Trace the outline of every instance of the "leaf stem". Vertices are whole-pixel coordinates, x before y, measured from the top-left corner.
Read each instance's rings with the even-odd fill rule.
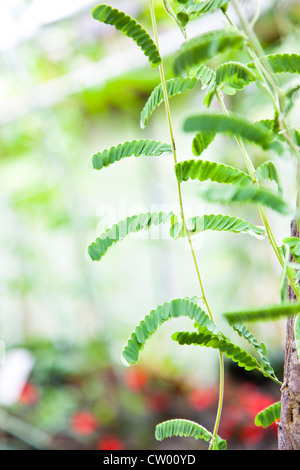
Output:
[[[284,260],[281,253],[276,241],[265,211],[264,207],[261,205],[259,205],[259,209],[260,215],[264,225],[269,241],[278,260],[282,268],[284,267]],[[251,159],[246,149],[243,141],[241,137],[237,136],[235,138],[239,147],[243,153],[246,165],[250,176],[259,188],[259,184],[256,175],[255,169]],[[222,109],[225,114],[230,115],[227,109],[221,92],[217,88],[216,92],[216,96],[221,105]],[[295,292],[296,295],[299,299],[299,290],[293,279],[287,270],[287,276],[289,280],[291,286]]]
[[[177,181],[178,194],[181,216],[192,255],[203,300],[206,306],[210,318],[214,323],[214,320],[206,295],[195,253],[190,232],[187,227],[184,211],[182,193],[180,183]],[[177,161],[177,157],[175,141],[172,123],[168,96],[166,87],[166,83],[164,71],[163,62],[159,66],[160,78],[162,86],[166,112],[171,141],[174,164],[176,165]],[[220,376],[219,397],[216,419],[212,436],[213,436],[209,446],[210,450],[216,437],[220,421],[222,409],[224,392],[224,361],[222,353],[219,351]],[[159,47],[158,34],[153,0],[149,0],[152,25],[155,39],[156,46],[159,52]]]
[[[294,143],[284,119],[282,118],[281,103],[281,92],[278,87],[272,76],[272,71],[266,59],[264,58],[265,54],[261,45],[251,25],[244,16],[239,5],[238,0],[233,0],[233,5],[243,29],[248,39],[248,51],[259,74],[265,89],[269,95],[275,107],[278,118],[278,123],[282,133],[299,163],[299,157],[298,146]],[[266,214],[263,206],[259,205],[260,214],[265,227],[268,238],[275,254],[281,266],[284,267],[284,260],[277,244]],[[258,182],[255,173],[255,169],[242,141],[239,137],[238,143],[245,158],[245,160],[250,176],[253,177],[258,186]],[[287,270],[287,277],[291,286],[294,291],[297,298],[300,299],[299,285],[295,282],[290,270]],[[217,97],[222,107],[223,111],[228,113],[222,96],[218,92]],[[228,22],[232,23],[227,15]],[[297,173],[298,179],[299,174]]]

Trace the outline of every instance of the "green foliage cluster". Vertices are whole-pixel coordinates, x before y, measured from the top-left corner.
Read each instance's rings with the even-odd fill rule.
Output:
[[[159,66],[161,82],[152,92],[142,110],[140,118],[141,127],[145,128],[156,108],[164,101],[170,133],[171,146],[158,142],[134,141],[104,150],[93,157],[94,169],[100,169],[130,155],[159,156],[165,151],[172,151],[180,205],[180,213],[137,214],[117,224],[100,235],[89,247],[89,254],[93,260],[100,260],[108,248],[131,232],[147,229],[153,224],[159,224],[170,221],[170,235],[174,238],[186,237],[189,241],[200,284],[203,308],[198,303],[198,298],[174,299],[152,310],[136,328],[130,337],[123,353],[125,360],[132,364],[136,363],[147,341],[165,321],[182,316],[187,316],[194,321],[194,330],[190,332],[177,332],[171,337],[179,344],[214,348],[219,351],[221,370],[223,363],[223,355],[246,370],[256,370],[280,385],[268,358],[265,345],[256,339],[245,326],[244,322],[263,320],[275,320],[284,316],[297,315],[300,311],[300,302],[261,306],[239,312],[225,313],[224,317],[242,339],[254,348],[257,357],[235,343],[217,328],[205,294],[192,243],[191,236],[204,230],[230,231],[235,233],[246,232],[269,241],[283,270],[282,286],[289,282],[299,300],[299,239],[284,238],[281,248],[277,246],[265,210],[266,206],[279,214],[294,216],[294,210],[284,197],[279,172],[273,160],[267,159],[255,169],[245,145],[256,145],[264,154],[280,156],[288,151],[299,159],[298,131],[286,125],[286,116],[283,109],[290,96],[277,85],[275,77],[279,74],[299,74],[300,55],[294,54],[261,54],[260,46],[251,26],[242,15],[237,2],[215,0],[205,1],[192,0],[180,1],[176,12],[168,2],[164,1],[165,9],[178,25],[185,36],[185,41],[173,58],[174,77],[165,80],[163,61],[159,52],[153,0],[149,3],[155,39],[151,38],[144,28],[127,14],[103,4],[94,9],[93,16],[98,20],[114,26],[136,42],[153,66]],[[225,134],[236,140],[243,154],[247,168],[247,173],[239,168],[218,162],[203,159],[178,161],[171,120],[169,99],[196,88],[207,90],[203,102],[208,109],[215,98],[222,108],[222,113],[208,111],[187,117],[183,124],[183,131],[194,135],[191,149],[196,157],[201,155],[220,134]],[[258,208],[263,222],[263,227],[239,218],[228,215],[207,214],[185,219],[180,183],[194,180],[199,186],[199,196],[208,201],[227,205],[240,204],[250,204]],[[247,117],[229,112],[225,105],[224,94],[232,96],[254,83],[270,97],[274,106],[274,117],[256,122]],[[210,442],[209,449],[226,449],[226,442],[217,434],[223,400],[220,393],[218,412],[214,429],[212,434],[199,424],[185,420],[171,420],[157,425],[155,436],[159,440],[173,436],[180,436],[200,438]],[[204,33],[187,40],[186,28],[191,20],[210,13],[220,9],[230,23],[228,27]],[[225,61],[215,67],[209,65],[211,58],[234,51],[250,53],[251,62]],[[276,404],[257,415],[256,425],[268,426],[280,417],[280,404]],[[242,30],[235,27],[229,18],[227,7],[231,2],[241,19]],[[295,262],[292,266],[284,262],[283,247],[294,256]],[[295,334],[300,358],[299,333],[299,321],[297,316]],[[276,183],[276,190],[263,186],[267,181]],[[200,183],[208,180],[211,186],[203,190]]]

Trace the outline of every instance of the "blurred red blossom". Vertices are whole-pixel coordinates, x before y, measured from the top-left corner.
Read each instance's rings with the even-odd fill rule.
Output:
[[[125,381],[129,389],[133,391],[138,391],[143,390],[148,382],[148,376],[145,370],[141,368],[135,367],[128,369],[125,374]]]
[[[247,413],[253,418],[261,411],[275,402],[274,397],[265,392],[262,393],[258,388],[258,387],[253,384],[246,383],[239,386],[237,391],[239,400],[242,406]]]
[[[125,447],[122,440],[116,436],[112,435],[105,435],[98,441],[97,446],[97,450],[123,450],[126,448]]]
[[[94,414],[88,411],[79,411],[75,413],[74,413],[72,417],[71,416],[70,424],[71,428],[76,434],[83,435],[88,435],[94,432],[95,432],[99,425],[98,421]]]
[[[23,388],[18,400],[20,404],[25,405],[31,405],[37,402],[39,398],[39,392],[38,388],[34,385],[28,382]]]

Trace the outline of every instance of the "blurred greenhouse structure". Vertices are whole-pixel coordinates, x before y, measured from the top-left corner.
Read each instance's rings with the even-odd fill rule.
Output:
[[[130,40],[112,28],[92,19],[91,10],[97,3],[87,0],[7,0],[0,5],[0,212],[0,336],[2,353],[0,371],[0,449],[124,449],[199,448],[200,443],[176,439],[158,444],[154,437],[155,424],[165,419],[178,416],[198,420],[200,414],[204,426],[211,427],[215,414],[218,373],[217,351],[179,346],[169,338],[179,325],[190,325],[186,319],[165,325],[145,348],[138,366],[126,367],[121,361],[121,351],[135,326],[154,307],[172,298],[197,295],[197,285],[187,243],[143,234],[129,237],[112,250],[99,263],[89,260],[86,247],[107,227],[133,213],[165,205],[178,211],[172,157],[129,159],[98,172],[91,169],[90,160],[93,154],[112,145],[139,137],[166,141],[168,136],[163,106],[156,110],[145,130],[140,128],[140,113],[146,100],[159,81],[158,70],[149,68],[146,58]],[[246,235],[212,233],[199,236],[195,243],[208,296],[225,332],[228,327],[220,314],[234,307],[277,302],[280,270],[267,243]],[[276,448],[276,426],[264,431],[249,423],[261,408],[280,398],[271,384],[226,362],[227,382],[222,433],[232,448]],[[266,1],[257,28],[267,50],[297,51],[300,37],[295,25],[300,18],[297,1]],[[203,108],[202,92],[191,90],[188,95],[176,97],[171,103],[179,153],[191,156],[191,136],[181,131],[184,117]],[[161,37],[161,51],[166,60],[167,76],[172,77],[172,54],[181,44],[182,36],[157,0],[157,12]],[[255,334],[264,338],[274,368],[282,375],[285,323],[254,326]],[[257,105],[253,104],[251,96],[246,89],[242,95],[228,96],[231,108],[250,117],[263,118],[271,114],[270,104],[259,89]],[[147,0],[116,0],[109,2],[138,19],[151,34],[151,25]],[[232,164],[240,165],[240,156],[233,140],[220,136],[207,151],[206,159],[216,153],[225,160],[227,150]],[[224,24],[223,16],[217,12],[210,16],[210,21],[199,19],[192,23],[189,36]],[[205,204],[197,195],[197,186],[184,187],[188,211],[203,213]],[[279,241],[289,232],[290,218],[269,213]],[[286,197],[293,199],[296,189],[288,174],[288,164],[285,160],[283,184]],[[291,112],[296,126],[300,124],[296,104]],[[259,224],[256,211],[249,206],[249,217]],[[254,158],[260,162],[259,149],[254,148]],[[231,215],[239,215],[239,208],[233,207]],[[250,14],[255,1],[248,1]]]

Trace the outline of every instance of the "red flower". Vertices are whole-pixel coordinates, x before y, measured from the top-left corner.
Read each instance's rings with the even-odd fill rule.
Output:
[[[261,411],[272,404],[276,401],[273,396],[260,392],[257,387],[252,385],[246,384],[239,388],[239,396],[240,402],[243,407],[250,415],[253,418]]]
[[[71,420],[70,424],[71,428],[76,434],[83,435],[88,435],[94,432],[98,427],[98,422],[94,414],[88,411],[79,411],[74,414],[71,418]]]
[[[39,397],[39,392],[37,388],[37,387],[30,383],[26,383],[19,397],[19,403],[23,404],[24,405],[31,405],[37,402],[37,401]]]
[[[134,391],[138,391],[143,390],[148,381],[148,377],[146,373],[143,369],[135,367],[136,368],[131,368],[126,371],[125,377],[125,381],[129,389],[133,390]]]
[[[191,408],[197,410],[203,410],[209,408],[215,401],[215,392],[213,388],[209,388],[205,389],[195,389],[191,391],[188,397],[188,401]]]
[[[122,440],[117,437],[113,435],[105,435],[98,441],[97,445],[97,449],[100,450],[124,450],[125,448],[123,443]]]

